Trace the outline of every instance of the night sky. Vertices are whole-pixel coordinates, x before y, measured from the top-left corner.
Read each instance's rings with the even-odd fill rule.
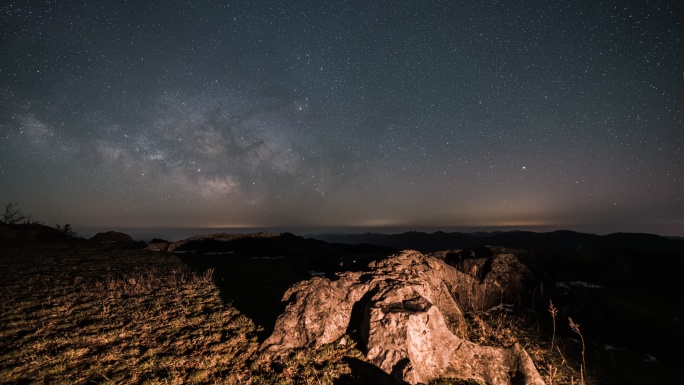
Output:
[[[48,224],[71,223],[74,228],[93,226],[164,227],[359,227],[575,230],[599,233],[634,231],[684,236],[684,4],[680,1],[179,1],[4,1],[0,6],[0,203],[19,202],[21,210]]]

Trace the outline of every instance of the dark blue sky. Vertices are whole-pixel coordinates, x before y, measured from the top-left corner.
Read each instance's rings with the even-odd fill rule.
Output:
[[[48,224],[69,222],[74,226],[240,226],[244,227],[333,226],[465,227],[567,229],[601,233],[635,231],[684,236],[684,41],[684,5],[679,1],[335,1],[8,1],[0,4],[0,200],[16,202]]]

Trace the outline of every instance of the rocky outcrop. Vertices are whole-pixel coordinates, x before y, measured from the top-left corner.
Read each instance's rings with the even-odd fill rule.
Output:
[[[154,238],[149,242],[145,248],[146,250],[159,251],[164,252],[162,251],[167,251],[168,246],[170,245],[170,242],[166,241],[166,240]]]
[[[517,296],[522,293],[526,286],[533,281],[533,275],[529,269],[522,263],[518,259],[514,254],[498,254],[491,259],[489,270],[484,276],[483,283],[496,287],[499,295],[499,302],[502,294],[509,296]]]
[[[104,243],[127,244],[132,244],[137,242],[129,235],[121,232],[111,231],[107,231],[109,232],[98,233],[89,239],[89,241],[97,243]]]
[[[476,308],[487,309],[504,302],[518,302],[527,287],[531,286],[533,279],[533,275],[526,265],[520,262],[517,256],[508,249],[484,248],[479,250],[452,250],[429,253],[428,255],[444,261],[458,270],[476,280],[479,284],[477,291],[477,301]]]
[[[163,252],[166,251],[170,243],[168,242],[149,242],[145,248],[146,250],[157,251]]]
[[[318,346],[335,341],[346,333],[357,331],[369,362],[400,380],[415,384],[428,382],[438,377],[454,377],[495,384],[510,384],[513,378],[519,384],[543,384],[542,380],[527,353],[517,344],[507,348],[483,347],[457,337],[457,331],[466,322],[461,309],[476,307],[486,293],[477,279],[462,273],[443,261],[412,251],[405,251],[369,265],[370,272],[342,272],[336,280],[318,277],[294,285],[283,295],[288,304],[285,311],[278,319],[273,333],[262,345],[260,350],[278,357],[286,356],[292,349]]]

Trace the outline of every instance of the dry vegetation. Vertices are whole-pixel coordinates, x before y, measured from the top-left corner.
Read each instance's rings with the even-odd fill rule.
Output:
[[[98,383],[150,383],[333,384],[358,383],[363,377],[357,366],[363,363],[363,355],[349,336],[314,350],[299,350],[282,362],[273,362],[258,353],[257,328],[251,320],[223,301],[212,277],[212,270],[194,272],[176,257],[143,250],[121,250],[78,245],[44,247],[0,248],[0,294],[3,300],[0,306],[0,383],[54,383],[75,384]],[[539,340],[532,320],[510,316],[503,312],[490,314],[470,312],[470,327],[458,332],[475,342],[495,346],[509,345],[517,341],[527,349],[550,384],[578,383],[579,374],[561,355],[563,341],[559,339],[554,353],[550,341]],[[439,384],[460,383],[449,380],[437,380]],[[350,368],[355,362],[357,369],[353,375]]]
[[[556,338],[554,344],[540,334],[534,314],[512,314],[505,311],[479,312],[471,311],[466,314],[467,326],[456,332],[460,337],[485,346],[510,346],[515,343],[519,344],[528,352],[547,384],[579,384],[581,380],[580,368],[575,359],[567,360],[569,347],[565,340]]]
[[[25,251],[18,255],[18,250],[4,250],[2,257],[2,296],[5,300],[2,306],[0,336],[3,341],[0,356],[0,379],[10,382],[90,383],[160,383],[205,382],[235,370],[235,363],[244,361],[256,348],[253,325],[250,320],[220,302],[209,271],[199,275],[190,271],[173,257],[162,256],[143,251],[82,249],[50,250],[35,249],[30,256]]]
[[[73,384],[96,383],[242,383],[328,383],[350,370],[341,363],[342,356],[361,356],[352,343],[325,346],[315,352],[307,351],[298,352],[280,367],[273,368],[269,361],[255,353],[258,346],[257,329],[251,320],[223,302],[213,281],[211,270],[198,273],[192,271],[174,256],[139,250],[105,250],[93,248],[24,248],[0,250],[0,294],[4,300],[0,310],[0,383],[54,383]]]

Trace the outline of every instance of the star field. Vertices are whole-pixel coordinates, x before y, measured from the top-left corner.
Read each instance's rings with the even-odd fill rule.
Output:
[[[419,1],[90,1],[9,1],[0,4],[0,200],[17,202],[48,224],[69,222],[77,226],[315,227],[508,228],[569,229],[600,233],[635,231],[684,236],[684,27],[684,5],[676,1],[559,1],[525,2]]]

